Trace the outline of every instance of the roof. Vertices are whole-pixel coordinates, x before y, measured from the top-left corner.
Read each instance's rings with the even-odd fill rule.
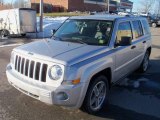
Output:
[[[130,18],[131,19],[142,18],[143,20],[143,17],[131,16],[127,16],[117,15],[113,15],[105,14],[107,15],[103,14],[105,15],[92,15],[82,16],[78,16],[70,17],[70,19],[88,19],[101,20],[109,20],[114,21],[116,19],[125,19]]]

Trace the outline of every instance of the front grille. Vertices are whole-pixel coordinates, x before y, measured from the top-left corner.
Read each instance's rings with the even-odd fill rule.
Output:
[[[14,66],[16,71],[23,75],[32,79],[35,80],[43,82],[46,82],[46,78],[47,74],[48,65],[44,63],[36,62],[36,61],[25,58],[18,55],[16,55],[15,58],[15,62]]]

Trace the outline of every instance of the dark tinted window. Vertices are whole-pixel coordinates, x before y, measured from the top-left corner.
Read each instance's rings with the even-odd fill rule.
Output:
[[[143,31],[142,27],[141,22],[137,20],[138,21],[134,21],[132,22],[133,24],[134,31],[133,31],[135,35],[136,38],[138,38],[142,36],[143,35]]]
[[[146,34],[150,34],[150,30],[148,22],[146,20],[142,20],[142,22],[144,29],[144,33]]]
[[[126,37],[130,37],[132,40],[133,37],[131,27],[130,22],[122,22],[124,23],[120,23],[118,27],[117,36],[117,41],[115,42],[120,43],[122,39]]]

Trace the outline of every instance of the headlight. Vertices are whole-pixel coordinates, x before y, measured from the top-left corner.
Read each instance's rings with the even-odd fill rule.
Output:
[[[62,68],[58,65],[55,65],[51,67],[49,73],[50,78],[54,80],[58,80],[62,77],[63,73],[63,72]]]

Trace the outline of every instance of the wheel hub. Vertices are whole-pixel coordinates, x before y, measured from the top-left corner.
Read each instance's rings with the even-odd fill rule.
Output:
[[[106,84],[102,81],[101,81],[97,83],[94,87],[91,94],[90,101],[90,105],[91,109],[95,111],[101,108],[106,96]]]

